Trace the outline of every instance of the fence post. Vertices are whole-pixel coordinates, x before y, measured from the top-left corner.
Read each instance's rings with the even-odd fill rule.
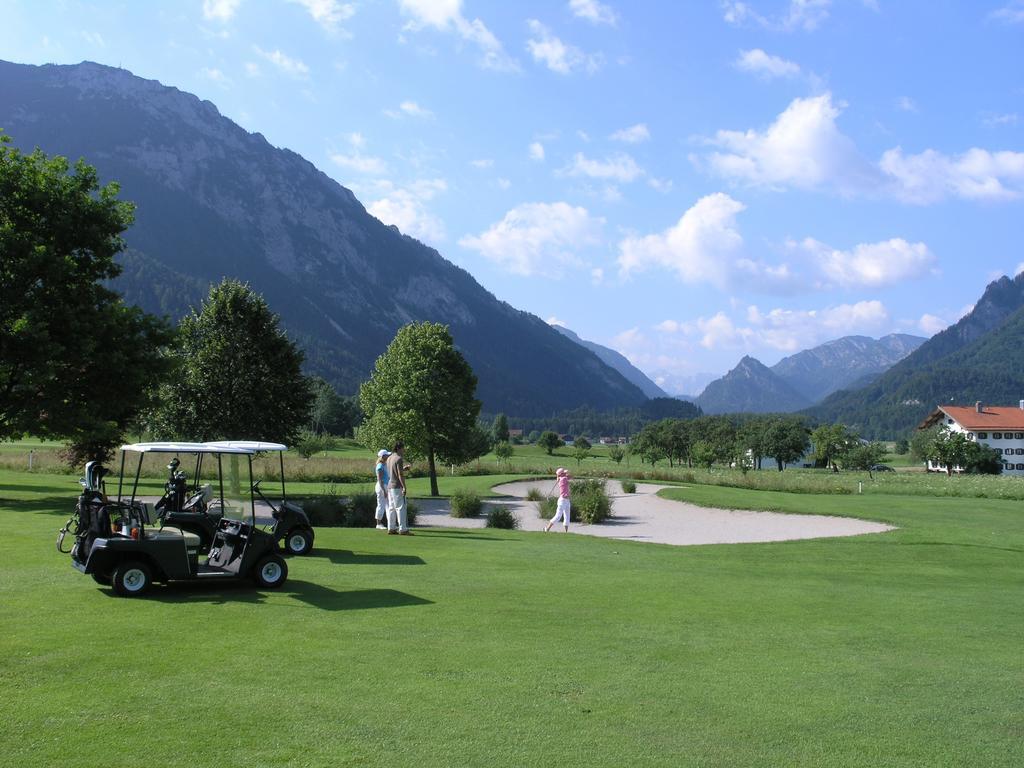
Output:
[[[33,471],[34,461],[34,450],[30,450],[28,457],[28,467],[29,471]]]

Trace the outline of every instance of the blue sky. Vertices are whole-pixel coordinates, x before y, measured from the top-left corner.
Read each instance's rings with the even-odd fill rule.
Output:
[[[620,350],[649,374],[677,391],[697,372],[724,372],[746,353],[770,364],[795,351],[844,334],[933,333],[960,317],[995,276],[1015,273],[1024,261],[1024,0],[768,0],[691,2],[400,0],[203,0],[168,2],[33,2],[1,2],[0,58],[27,63],[98,61],[195,93],[243,126],[303,155],[354,192],[373,214],[432,245],[502,299]]]

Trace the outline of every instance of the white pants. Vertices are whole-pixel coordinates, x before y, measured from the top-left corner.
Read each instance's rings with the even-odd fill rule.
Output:
[[[553,525],[561,519],[563,522],[564,527],[568,528],[570,522],[571,506],[569,498],[559,497],[557,503],[555,516],[551,519],[550,524]]]
[[[375,490],[377,499],[377,505],[375,513],[375,518],[378,523],[382,522],[386,516],[388,504],[387,494],[384,488],[383,490],[378,482],[375,486]]]
[[[387,512],[389,530],[394,530],[396,526],[396,517],[397,519],[397,527],[399,532],[407,531],[406,498],[401,488],[388,488],[389,502]]]

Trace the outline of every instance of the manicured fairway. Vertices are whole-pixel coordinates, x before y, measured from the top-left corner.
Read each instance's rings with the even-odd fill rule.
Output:
[[[575,536],[490,531],[419,530],[415,537],[389,537],[373,530],[320,529],[313,557],[291,559],[291,578],[283,590],[157,588],[148,599],[121,600],[76,572],[53,548],[54,535],[72,505],[74,490],[53,478],[32,488],[5,472],[0,480],[0,500],[0,627],[0,752],[5,764],[21,766],[633,766],[1018,766],[1024,764],[1024,517],[1019,502],[892,497],[822,497],[694,486],[668,492],[701,503],[858,515],[895,522],[902,530],[876,536],[790,543],[679,548]]]

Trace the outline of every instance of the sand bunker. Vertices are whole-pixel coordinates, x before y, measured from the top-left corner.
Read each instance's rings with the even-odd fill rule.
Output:
[[[657,497],[657,491],[668,486],[638,483],[636,494],[624,494],[619,482],[610,480],[606,486],[613,499],[614,519],[599,525],[572,524],[570,533],[678,545],[690,545],[765,542],[859,535],[893,530],[893,526],[851,518],[705,508]],[[505,506],[516,514],[522,531],[542,531],[547,521],[538,517],[537,504],[524,499],[529,490],[534,487],[546,494],[551,488],[551,481],[523,481],[496,486],[494,490],[510,498],[487,500],[488,504]],[[447,501],[418,501],[421,507],[417,525],[448,527],[484,527],[485,519],[458,519],[449,517]]]

